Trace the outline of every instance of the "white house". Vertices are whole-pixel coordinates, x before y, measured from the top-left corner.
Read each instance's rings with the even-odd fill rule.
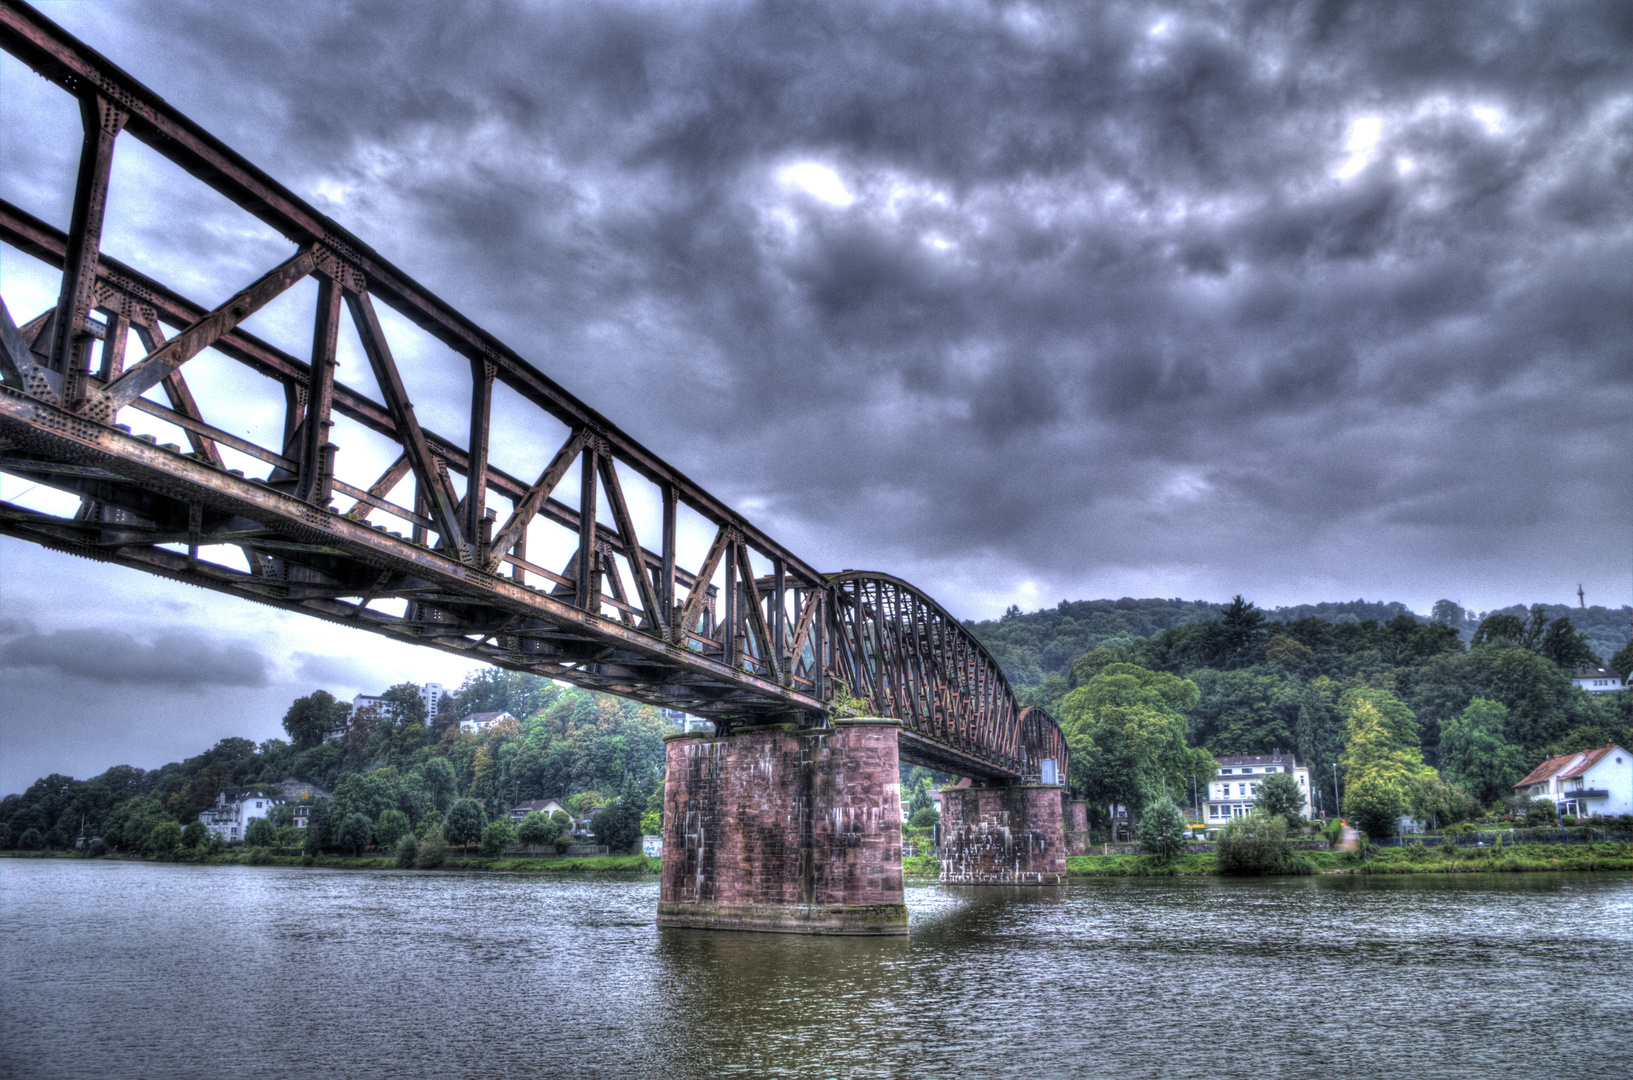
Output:
[[[1617,673],[1611,669],[1595,665],[1578,665],[1573,672],[1572,678],[1573,684],[1591,694],[1597,694],[1628,690],[1627,682]]]
[[[224,788],[218,794],[215,805],[201,813],[199,818],[208,831],[228,842],[241,841],[251,820],[268,816],[271,808],[289,801],[280,792],[259,788]]]
[[[1563,815],[1613,817],[1633,813],[1633,755],[1618,745],[1611,744],[1604,747],[1548,759],[1515,785],[1516,792],[1531,798],[1546,798],[1558,804]]]
[[[462,733],[475,734],[483,732],[495,724],[509,720],[514,721],[514,717],[506,711],[471,713],[458,723]]]
[[[548,799],[536,799],[522,801],[508,811],[509,816],[513,823],[520,823],[528,813],[537,811],[549,816],[557,811],[570,814],[566,807],[555,798]]]
[[[1308,768],[1297,763],[1291,752],[1276,751],[1268,755],[1237,755],[1215,758],[1218,775],[1208,786],[1205,820],[1209,825],[1219,825],[1234,817],[1243,817],[1250,813],[1258,796],[1259,783],[1268,775],[1287,774],[1294,776],[1304,796],[1303,816],[1309,818],[1312,814],[1310,779]]]

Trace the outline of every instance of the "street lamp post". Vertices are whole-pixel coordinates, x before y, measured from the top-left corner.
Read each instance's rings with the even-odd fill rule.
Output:
[[[1341,797],[1339,791],[1338,782],[1337,765],[1335,760],[1333,763],[1335,798],[1335,818],[1341,818]]]

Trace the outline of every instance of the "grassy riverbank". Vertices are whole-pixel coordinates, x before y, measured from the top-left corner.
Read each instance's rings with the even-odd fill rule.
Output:
[[[1495,873],[1543,871],[1633,871],[1633,843],[1603,843],[1574,845],[1531,844],[1480,848],[1407,846],[1360,852],[1296,852],[1283,867],[1282,874],[1372,874]],[[452,857],[437,869],[549,874],[575,873],[657,874],[662,860],[638,855],[552,858]],[[1067,878],[1218,876],[1217,855],[1185,854],[1166,862],[1147,855],[1076,855],[1066,858]],[[178,861],[215,865],[314,866],[333,869],[372,870],[397,869],[394,859],[384,856],[321,855],[308,864],[301,855],[256,855],[237,851]],[[935,855],[918,855],[903,858],[904,875],[910,878],[933,878],[939,876],[939,861]],[[78,858],[74,854],[6,852],[6,858]],[[140,859],[134,856],[106,856],[113,859]]]
[[[1538,844],[1480,848],[1407,846],[1362,852],[1298,852],[1290,856],[1282,872],[1290,874],[1398,874],[1557,871],[1633,871],[1633,845],[1622,843],[1551,845]],[[1075,856],[1066,859],[1069,877],[1174,876],[1217,876],[1217,856],[1210,854],[1182,855],[1167,863],[1146,855]]]
[[[479,857],[451,857],[435,869],[447,871],[475,870],[526,873],[659,873],[662,860],[639,855],[614,856],[533,858]],[[317,856],[309,864],[302,855],[252,854],[242,851],[207,855],[201,858],[183,857],[166,861],[205,865],[313,866],[332,869],[369,870],[398,869],[395,859],[389,856],[361,856],[329,855]],[[83,857],[67,852],[5,852],[7,858],[56,858],[75,859]],[[101,858],[113,861],[162,861],[133,855],[109,855]]]

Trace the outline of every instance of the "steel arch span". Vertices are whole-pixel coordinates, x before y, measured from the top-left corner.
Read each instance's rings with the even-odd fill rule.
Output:
[[[80,158],[66,231],[0,201],[0,240],[62,272],[57,302],[42,313],[1,311],[0,471],[75,497],[71,512],[0,503],[0,533],[448,652],[699,715],[725,731],[783,721],[816,727],[859,709],[902,722],[902,757],[973,777],[1019,780],[1065,771],[1067,754],[1057,726],[1041,709],[1021,709],[996,662],[966,629],[927,596],[887,574],[822,574],[571,394],[527,360],[90,48],[19,0],[0,0],[0,47],[78,101]],[[213,308],[100,251],[114,152],[134,137],[286,239],[287,258]],[[467,429],[443,434],[420,422],[398,356],[429,346],[470,386]],[[201,390],[210,371],[237,364],[262,377],[283,418],[281,439],[269,447],[246,436],[245,407]],[[244,321],[310,279],[316,283],[310,353],[298,356],[246,330]],[[500,467],[490,454],[497,388],[533,410],[518,456],[536,464],[522,473]],[[378,396],[339,378],[340,336],[354,333]]]

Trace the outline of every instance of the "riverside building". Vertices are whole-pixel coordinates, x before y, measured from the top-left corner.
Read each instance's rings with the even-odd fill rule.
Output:
[[[1215,758],[1218,775],[1209,785],[1205,812],[1205,824],[1220,825],[1235,817],[1243,817],[1250,813],[1258,796],[1258,785],[1268,776],[1286,773],[1296,778],[1304,798],[1303,817],[1312,817],[1311,787],[1308,767],[1299,764],[1290,752],[1275,751],[1267,755],[1235,755]]]

